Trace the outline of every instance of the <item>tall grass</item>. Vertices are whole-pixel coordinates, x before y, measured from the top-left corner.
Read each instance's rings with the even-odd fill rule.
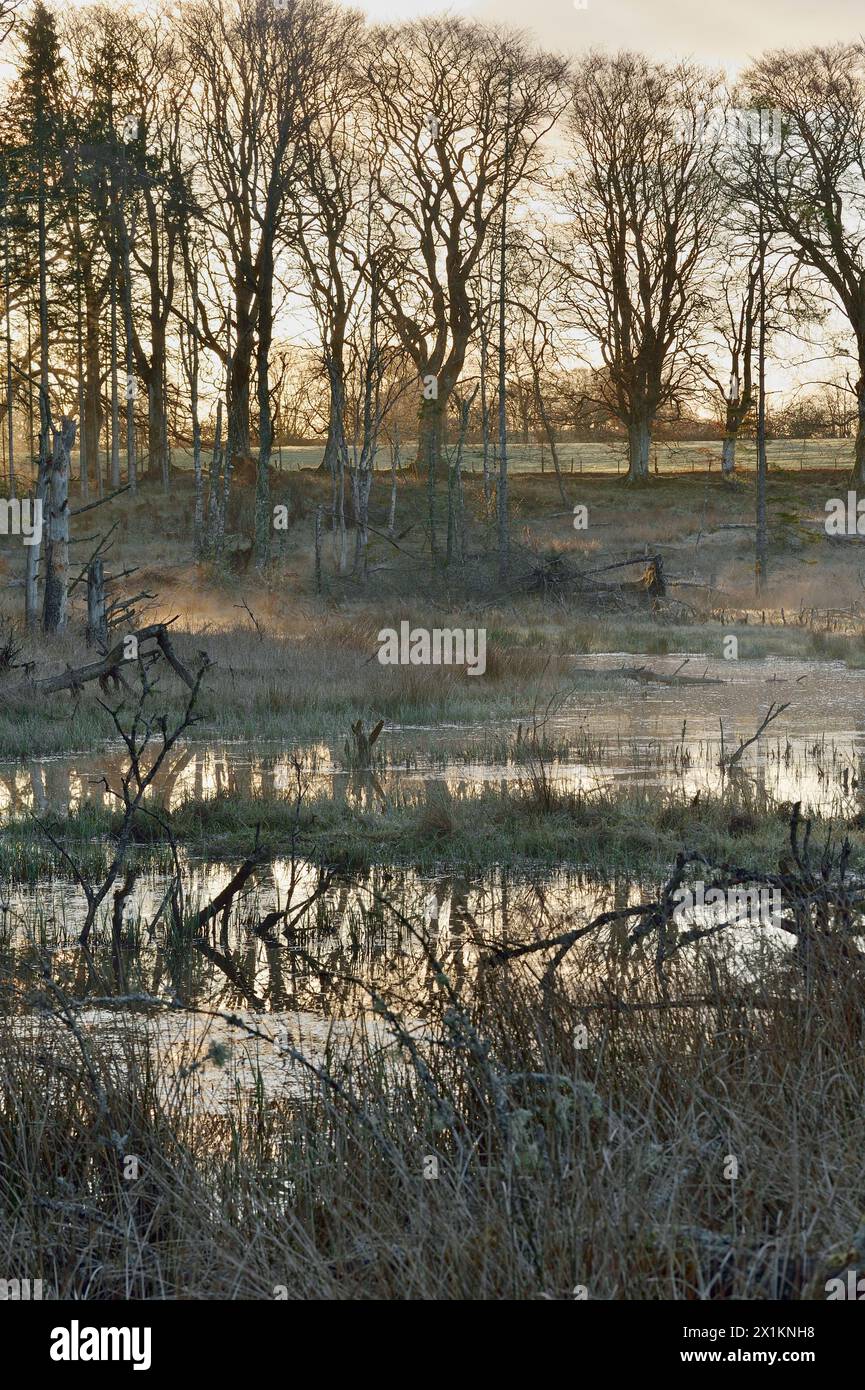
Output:
[[[47,987],[43,1015],[4,1027],[0,1044],[0,1247],[6,1277],[43,1278],[56,1296],[86,1298],[572,1298],[580,1288],[592,1299],[822,1298],[825,1278],[857,1256],[865,1159],[862,984],[842,976],[807,993],[776,966],[768,966],[757,1005],[719,957],[697,956],[669,976],[666,1003],[645,961],[623,958],[612,940],[583,955],[548,989],[512,967],[482,969],[470,998],[460,993],[439,962],[430,957],[432,988],[423,1017],[404,1018],[395,1001],[373,1000],[374,1015],[392,1037],[385,1048],[361,1025],[347,1047],[328,1040],[316,1056],[282,1044],[286,1086],[241,1089],[228,1109],[208,1110],[195,1090],[201,1060],[179,1045],[160,1063],[156,1022],[127,1013],[109,1036],[89,1026],[75,1006]],[[123,1177],[131,1155],[140,1162],[137,1180]]]

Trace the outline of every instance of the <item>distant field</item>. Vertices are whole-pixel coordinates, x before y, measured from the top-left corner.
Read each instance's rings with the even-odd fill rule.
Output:
[[[771,441],[767,446],[768,467],[777,469],[849,467],[852,463],[854,441],[831,439]],[[651,449],[650,467],[659,471],[710,470],[721,471],[721,441],[672,442],[660,442]],[[560,466],[564,472],[627,472],[627,452],[625,443],[583,443],[564,443],[558,447]],[[554,471],[549,450],[538,445],[508,444],[509,460],[515,471]],[[749,440],[737,449],[737,466],[747,470],[756,467],[756,443]],[[480,449],[467,449],[465,467],[469,471],[482,469],[482,454]],[[405,456],[412,457],[406,447]]]
[[[846,468],[853,463],[853,439],[771,440],[767,446],[769,467],[778,469],[817,468]],[[593,472],[618,473],[627,470],[627,456],[625,443],[581,442],[560,444],[558,451],[561,469],[566,473]],[[660,442],[652,448],[651,467],[660,470],[721,470],[721,441],[672,442]],[[536,444],[508,443],[509,465],[515,471],[534,472],[553,471],[549,449]],[[322,460],[323,444],[284,447],[275,451],[275,466],[288,470],[316,467]],[[756,446],[753,440],[739,446],[736,466],[752,470],[756,463]],[[479,446],[470,446],[465,450],[464,467],[465,472],[482,473],[482,452]],[[414,441],[403,441],[401,455],[404,463],[414,460],[416,446]],[[174,451],[173,460],[175,467],[191,467],[191,456],[185,451]],[[390,468],[390,450],[384,445],[378,456],[379,468]]]
[[[767,449],[769,468],[783,470],[818,468],[846,469],[853,464],[853,439],[784,440],[768,442]],[[689,441],[685,442],[658,442],[651,450],[651,468],[653,472],[694,471],[721,471],[721,441]],[[627,456],[625,443],[582,442],[559,445],[560,466],[565,474],[585,472],[615,474],[627,472]],[[288,472],[317,467],[323,459],[323,443],[277,447],[274,452],[275,469]],[[513,472],[553,472],[549,449],[536,444],[509,443],[509,464]],[[754,440],[740,444],[737,453],[737,467],[744,471],[754,470],[756,462],[756,446]],[[479,474],[483,471],[481,447],[469,446],[464,454],[464,472]],[[173,449],[172,467],[192,469],[191,449]],[[403,441],[401,454],[404,465],[414,460],[416,446],[414,441]],[[386,445],[379,450],[378,463],[379,469],[390,469],[390,452]],[[21,454],[16,465],[19,478],[27,471]],[[6,476],[5,451],[0,457],[0,480]],[[77,451],[73,455],[73,477],[78,474]],[[125,454],[121,452],[121,472],[125,474]]]

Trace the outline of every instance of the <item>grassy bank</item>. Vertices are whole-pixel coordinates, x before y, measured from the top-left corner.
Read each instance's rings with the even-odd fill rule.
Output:
[[[740,863],[764,872],[774,870],[786,848],[791,806],[754,793],[734,778],[721,794],[702,794],[697,800],[680,789],[617,783],[584,794],[558,786],[543,773],[527,771],[525,778],[455,793],[434,780],[417,794],[382,804],[362,773],[350,780],[349,796],[309,795],[297,810],[292,798],[228,793],[185,800],[170,815],[171,830],[179,846],[193,857],[229,861],[245,858],[258,834],[275,859],[289,855],[295,839],[300,854],[352,870],[376,863],[411,865],[425,872],[443,867],[482,870],[501,863],[528,872],[557,867],[583,869],[605,878],[626,874],[663,874],[681,850],[695,850],[718,862]],[[45,815],[42,823],[95,877],[112,851],[122,816],[106,808],[88,804],[63,817]],[[61,859],[30,816],[11,819],[0,842],[0,872],[16,880],[35,881],[46,871],[63,871]],[[133,851],[139,862],[169,865],[170,845],[159,822],[142,813],[136,818]],[[845,819],[815,818],[814,839],[848,837],[855,857],[865,850],[865,818],[860,812]]]

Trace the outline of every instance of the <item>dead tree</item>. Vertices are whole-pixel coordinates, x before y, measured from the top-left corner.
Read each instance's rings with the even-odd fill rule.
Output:
[[[31,544],[27,546],[25,561],[25,623],[28,628],[34,628],[37,622],[39,599],[39,572],[42,544],[41,526],[37,525]],[[40,462],[34,497],[34,507],[37,514],[41,513],[45,499],[49,460],[44,467]]]
[[[78,691],[87,683],[98,679],[104,688],[106,680],[117,676],[128,657],[127,651],[137,651],[139,660],[146,663],[156,655],[153,649],[143,650],[143,642],[155,639],[156,647],[177,675],[191,691],[195,685],[195,678],[177,656],[168,633],[168,624],[156,623],[126,633],[101,659],[78,668],[69,668],[55,675],[25,680],[10,687],[3,687],[3,695],[8,700],[23,698],[35,692],[49,694],[68,689]]]
[[[194,712],[202,679],[209,665],[205,658],[194,677],[186,707],[178,723],[170,731],[165,718],[148,715],[146,707],[151,688],[141,666],[142,682],[141,693],[130,727],[126,729],[121,722],[119,710],[103,704],[127,750],[128,764],[117,789],[110,787],[106,778],[105,787],[121,805],[122,823],[114,842],[114,853],[102,883],[96,887],[45,824],[38,821],[41,830],[70,869],[87,902],[87,911],[79,938],[80,945],[86,946],[100,908],[124,867],[139,814],[145,812],[144,803],[148,790],[155,782],[171,750],[177,741],[198,720]],[[145,771],[144,762],[152,753],[154,758]]]
[[[47,534],[43,621],[45,633],[63,632],[66,628],[68,612],[69,556],[69,512],[68,497],[71,451],[75,439],[76,423],[74,419],[63,417],[59,428],[53,431],[52,457],[49,461],[46,490],[47,498]]]
[[[97,556],[88,567],[87,576],[87,617],[86,640],[88,646],[95,645],[103,649],[107,646],[108,631],[103,560]]]
[[[384,724],[384,720],[380,720],[374,728],[367,734],[362,720],[358,720],[350,726],[353,743],[346,742],[344,750],[347,761],[352,768],[359,770],[369,770],[372,766],[373,749],[382,731]]]

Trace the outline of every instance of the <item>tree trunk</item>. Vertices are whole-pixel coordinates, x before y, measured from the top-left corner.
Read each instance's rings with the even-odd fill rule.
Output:
[[[220,472],[222,452],[222,426],[223,404],[221,398],[217,403],[217,411],[213,450],[210,463],[206,537],[203,547],[203,553],[211,557],[215,554],[218,531],[218,519],[220,500]]]
[[[35,628],[38,619],[39,597],[39,570],[42,545],[42,527],[36,533],[37,538],[33,544],[27,546],[25,560],[25,623],[28,628]],[[40,463],[35,492],[35,502],[44,509],[48,470],[47,460],[44,468]]]
[[[393,441],[391,445],[391,486],[387,533],[391,538],[395,533],[395,527],[397,503],[397,480],[400,463],[400,443],[398,426],[395,425]]]
[[[726,477],[732,476],[735,470],[735,464],[737,437],[737,427],[732,426],[728,423],[722,445],[722,475]]]
[[[445,387],[439,377],[437,398],[432,400],[422,399],[419,411],[419,424],[416,466],[419,474],[428,478],[432,467],[434,479],[438,477],[442,470],[441,454],[447,406],[450,394],[450,387]]]
[[[335,424],[336,401],[344,398],[345,316],[341,316],[333,329],[327,357],[330,388],[330,409],[328,431],[324,454],[320,469],[329,471],[332,479],[335,479],[337,462],[338,436]]]
[[[166,365],[167,357],[166,326],[171,316],[175,282],[173,261],[174,237],[171,217],[166,221],[165,213],[151,189],[145,186],[142,192],[147,223],[147,254],[137,257],[139,271],[143,274],[148,287],[149,351],[141,345],[136,335],[136,355],[139,375],[147,391],[148,407],[146,478],[152,481],[160,480],[167,491],[170,482],[168,452],[168,432],[166,382]],[[198,296],[196,287],[191,316],[196,317]]]
[[[269,365],[273,326],[272,286],[274,269],[271,253],[266,256],[262,270],[258,325],[257,373],[259,438],[254,515],[254,565],[260,573],[266,568],[269,557],[272,519],[270,495],[270,468],[273,432],[269,382]]]
[[[80,263],[76,263],[76,358],[77,388],[77,406],[79,426],[78,442],[79,458],[79,475],[81,496],[84,501],[89,500],[89,483],[87,462],[84,449],[83,426],[85,415],[85,395],[82,288]]]
[[[16,488],[14,454],[14,405],[12,358],[11,313],[10,267],[8,193],[7,188],[4,209],[4,278],[5,324],[6,384],[8,418],[7,422],[8,432],[7,440],[9,493],[12,498],[16,495]]]
[[[38,308],[40,333],[39,406],[40,424],[38,473],[36,491],[36,500],[44,499],[50,462],[49,447],[50,416],[47,275],[46,206],[44,166],[40,155],[38,205]],[[41,544],[41,533],[39,543],[28,546],[25,564],[25,618],[28,628],[36,625],[38,610],[38,579]]]
[[[537,408],[544,431],[546,435],[557,480],[558,488],[562,503],[566,505],[566,499],[561,472],[555,433],[543,397],[539,374],[536,370],[535,375],[534,386]]]
[[[121,197],[118,214],[121,243],[123,282],[123,310],[126,380],[126,425],[127,481],[133,494],[137,488],[137,466],[135,432],[135,412],[136,386],[134,352],[134,333],[131,270],[130,236],[134,236],[134,225],[131,234],[126,224],[124,205]]]
[[[482,322],[481,327],[480,352],[481,356],[480,365],[481,413],[483,486],[485,503],[489,504],[492,492],[492,481],[490,467],[490,415],[487,391],[487,372],[488,368],[485,326]]]
[[[337,462],[336,514],[335,518],[338,574],[343,575],[347,569],[347,536],[345,516],[345,472],[344,459],[341,452]]]
[[[99,495],[102,495],[102,472],[100,458],[100,438],[102,426],[102,415],[100,371],[100,298],[90,279],[85,278],[85,376],[84,399],[82,468],[87,475],[92,467]]]
[[[68,495],[71,455],[76,429],[76,420],[63,417],[59,430],[54,429],[52,455],[48,475],[47,498],[47,533],[43,625],[46,633],[63,632],[67,626],[69,562],[69,518]]]
[[[234,458],[250,458],[250,416],[251,370],[254,348],[254,322],[245,308],[246,302],[245,298],[237,305],[237,321],[235,327],[235,340],[230,362],[228,393],[228,449],[229,459],[233,464]]]
[[[426,450],[428,521],[431,559],[434,566],[437,562],[438,548],[436,522],[436,479],[442,451],[442,415],[439,402],[424,402],[424,405],[435,405],[437,410],[425,413],[421,410],[421,438]]]
[[[628,473],[628,482],[648,480],[649,475],[649,461],[651,438],[651,429],[649,420],[645,417],[638,417],[629,421],[628,432],[629,462]]]
[[[154,345],[152,356],[154,364],[158,361],[158,366],[154,366],[145,376],[148,404],[147,437],[148,459],[144,474],[149,481],[165,481],[166,471],[167,431],[166,406],[164,384],[164,355],[159,356]]]
[[[767,237],[764,231],[761,202],[760,229],[759,289],[758,380],[757,461],[756,500],[755,575],[755,589],[758,599],[763,597],[767,587],[768,546],[766,419],[765,361],[766,347],[765,275],[765,256]]]
[[[476,386],[470,397],[460,403],[460,425],[456,453],[454,463],[449,472],[448,505],[447,557],[448,566],[454,558],[462,565],[465,559],[465,514],[462,475],[462,463],[471,407],[478,390]]]
[[[96,645],[103,649],[107,647],[108,636],[103,559],[97,556],[88,566],[87,577],[87,617],[86,640],[88,646]]]
[[[352,478],[356,525],[354,570],[362,582],[366,582],[367,576],[368,523],[369,509],[369,499],[373,477],[372,459],[363,458],[359,467],[353,470]]]
[[[510,124],[512,77],[509,71],[507,82],[507,110],[504,159],[499,280],[499,476],[497,500],[498,534],[498,573],[500,581],[507,578],[510,566],[506,389],[506,272],[508,185],[510,158]]]
[[[230,457],[223,455],[222,486],[221,497],[218,518],[218,527],[216,543],[217,555],[221,556],[224,550],[232,467],[232,462]]]
[[[849,482],[851,488],[855,490],[865,489],[865,363],[860,370],[860,377],[857,383],[857,400],[858,414],[854,450],[854,463]]]
[[[194,485],[194,522],[193,531],[195,560],[200,560],[203,549],[204,507],[204,494],[202,465],[201,428],[199,414],[199,350],[197,330],[194,326],[191,336],[190,353],[190,400],[192,420]]]
[[[116,264],[112,268],[110,298],[110,370],[111,392],[111,426],[110,479],[112,490],[120,488],[120,433],[119,410],[118,369],[118,329]]]

